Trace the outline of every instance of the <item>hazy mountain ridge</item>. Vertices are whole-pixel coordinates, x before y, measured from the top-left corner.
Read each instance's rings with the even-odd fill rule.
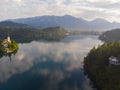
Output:
[[[104,32],[102,35],[100,35],[99,39],[103,40],[101,41],[109,42],[120,41],[120,28],[116,28],[118,29],[113,29],[109,31]]]
[[[113,22],[113,23],[107,21],[103,19],[100,19],[98,18],[92,21],[88,21],[81,18],[77,18],[69,15],[64,15],[66,16],[40,16],[34,17],[24,18],[14,19],[10,20],[18,23],[20,23],[27,24],[34,27],[44,28],[49,27],[54,27],[59,26],[63,27],[67,29],[78,30],[105,30],[109,29],[118,28],[120,27],[120,23]]]
[[[1,21],[0,23],[0,27],[30,27],[30,26],[26,24],[20,23],[9,21]]]

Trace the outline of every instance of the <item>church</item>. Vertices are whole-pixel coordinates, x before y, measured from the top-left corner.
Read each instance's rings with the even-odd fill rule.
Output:
[[[2,41],[2,44],[3,48],[8,48],[8,43],[11,43],[10,36],[9,34],[8,37]]]

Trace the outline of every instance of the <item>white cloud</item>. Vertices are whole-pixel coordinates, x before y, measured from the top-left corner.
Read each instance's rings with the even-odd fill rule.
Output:
[[[15,2],[21,2],[21,0],[12,0]]]
[[[1,0],[0,3],[0,11],[3,13],[0,13],[0,20],[2,20],[12,18],[29,17],[33,16],[50,15],[62,15],[69,14],[77,17],[81,17],[87,19],[103,18],[108,20],[111,21],[120,21],[119,17],[120,15],[120,0]]]
[[[38,63],[42,62],[46,62],[50,60],[52,60],[52,62],[58,63],[65,62],[69,63],[69,65],[65,65],[64,69],[68,71],[73,71],[81,68],[82,67],[81,62],[83,62],[84,57],[93,46],[97,46],[101,44],[102,44],[102,42],[96,39],[96,40],[91,39],[93,38],[83,38],[85,39],[75,40],[73,41],[68,43],[62,42],[53,42],[55,43],[47,42],[38,42],[34,41],[28,44],[19,44],[19,49],[16,55],[12,57],[12,61],[10,62],[9,63],[8,57],[2,57],[0,61],[0,72],[1,70],[0,77],[0,83],[3,82],[7,81],[11,76],[22,73],[28,71],[34,64],[35,66],[35,62]],[[42,67],[42,71],[35,71],[41,74],[48,75],[50,71],[49,68],[43,70],[43,68]]]

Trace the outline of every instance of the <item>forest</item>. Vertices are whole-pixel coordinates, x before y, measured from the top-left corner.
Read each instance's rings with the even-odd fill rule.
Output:
[[[59,27],[55,27],[51,28],[40,29],[28,27],[27,28],[25,27],[26,28],[22,27],[21,28],[19,27],[20,28],[14,27],[0,27],[0,40],[3,40],[8,34],[9,33],[11,38],[15,40],[16,42],[21,43],[26,42],[30,42],[34,40],[43,40],[54,41],[58,41],[62,39],[66,36],[66,34],[68,31],[63,28]]]
[[[120,42],[112,42],[110,43],[104,43],[103,45],[96,47],[93,48],[84,59],[84,68],[85,72],[89,75],[88,76],[93,82],[98,89],[99,90],[120,90],[120,78],[119,80],[120,74],[120,65],[110,65],[109,62],[109,57],[111,56],[115,56],[120,62]]]

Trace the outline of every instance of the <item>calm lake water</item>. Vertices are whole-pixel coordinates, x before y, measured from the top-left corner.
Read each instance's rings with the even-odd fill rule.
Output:
[[[84,74],[83,71],[83,65],[82,63],[84,58],[93,46],[97,46],[102,43],[99,39],[98,41],[98,36],[94,36],[76,35],[74,36],[69,36],[59,42],[48,42],[38,41],[34,41],[30,43],[19,44],[19,48],[18,52],[14,55],[11,56],[12,59],[10,61],[9,57],[5,56],[1,58],[0,59],[0,90],[93,90],[89,80]]]

